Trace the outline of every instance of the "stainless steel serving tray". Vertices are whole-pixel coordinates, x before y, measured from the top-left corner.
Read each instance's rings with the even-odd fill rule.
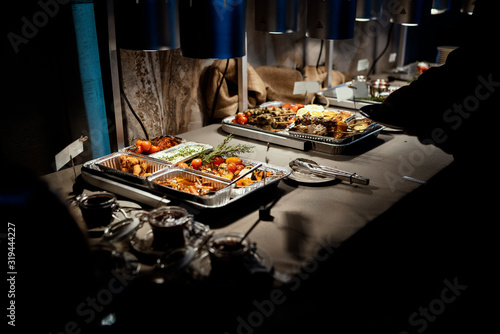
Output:
[[[259,169],[266,169],[274,172],[276,176],[267,178],[265,182],[256,182],[248,187],[240,188],[228,187],[229,193],[227,201],[221,196],[217,200],[190,198],[188,193],[183,194],[179,191],[171,191],[174,189],[164,189],[165,187],[157,187],[151,184],[157,175],[159,176],[171,170],[179,170],[190,172],[190,169],[168,165],[144,180],[132,174],[119,171],[109,170],[96,163],[107,157],[87,161],[82,167],[82,177],[88,183],[102,189],[107,190],[120,195],[151,206],[155,206],[159,203],[168,203],[171,198],[177,198],[191,205],[200,209],[215,209],[224,207],[243,198],[264,190],[268,191],[278,186],[280,180],[290,175],[291,169],[269,164],[264,164]],[[220,178],[210,177],[220,182],[224,182],[228,183],[230,181]],[[243,159],[248,163],[254,163],[258,161],[249,159]],[[111,156],[125,154],[125,153],[118,152],[109,156]],[[205,177],[209,174],[199,174]]]
[[[237,199],[260,189],[275,187],[277,186],[281,179],[285,178],[291,174],[291,169],[285,168],[279,166],[268,164],[263,163],[257,170],[261,171],[271,171],[274,175],[268,177],[263,181],[255,182],[247,186],[239,188],[233,188],[231,192],[231,198]],[[254,165],[260,162],[252,159],[241,158],[243,163],[246,165]]]
[[[260,167],[255,170],[257,171],[261,171],[265,169],[265,164],[257,160],[247,158],[243,157],[239,157],[241,160],[243,165],[248,166],[248,165],[255,166],[261,163]],[[288,172],[278,168],[277,166],[267,165],[268,166],[268,170],[275,172],[276,175],[268,178],[269,182],[274,179],[279,177],[283,174]],[[228,180],[220,176],[216,175],[205,172],[202,170],[196,170],[198,172],[202,174],[222,180]],[[191,159],[184,161],[189,165]],[[228,158],[227,156],[223,156],[224,159]],[[195,169],[188,169],[190,170],[194,170]]]
[[[352,140],[346,143],[342,144],[334,144],[323,142],[311,140],[312,150],[330,154],[335,155],[341,155],[349,152],[350,149],[357,147],[364,144],[369,140],[375,139],[378,135],[380,131],[384,129],[384,127],[380,125],[377,125],[368,132],[365,132],[352,138]]]
[[[281,180],[291,174],[291,169],[269,164],[263,164],[258,170],[272,171],[276,175],[267,178],[264,182],[255,182],[248,186],[237,189],[234,185],[227,187],[228,193],[221,193],[217,192],[218,198],[209,199],[208,196],[198,196],[193,198],[189,198],[191,194],[186,193],[176,196],[181,191],[172,192],[170,188],[153,184],[155,179],[156,180],[163,175],[169,175],[169,170],[154,175],[148,178],[148,182],[151,182],[150,188],[161,194],[168,195],[181,198],[199,208],[220,208],[233,202],[237,201],[246,196],[261,190],[275,188]],[[189,172],[193,174],[202,176],[206,179],[220,182],[226,185],[229,181],[220,177],[181,167],[172,167],[170,170],[176,171],[176,173],[180,173],[180,171]],[[254,164],[260,162],[255,160],[242,158],[242,161],[249,164]],[[228,197],[226,201],[226,194]]]
[[[126,180],[133,183],[141,184],[145,184],[147,176],[139,176],[129,172],[122,171],[121,166],[121,156],[124,156],[137,159],[148,164],[148,168],[147,172],[152,174],[168,168],[169,164],[144,157],[140,157],[135,154],[124,152],[116,152],[94,160],[90,163],[86,164],[87,167],[115,177],[117,178]]]
[[[281,180],[291,174],[291,170],[283,167],[269,164],[265,164],[258,170],[268,170],[273,171],[277,176],[278,174],[281,176],[270,177],[265,180],[265,182],[256,182],[246,187],[239,188],[233,187],[231,188],[230,197],[229,201],[225,205],[228,205],[232,203],[240,200],[246,197],[261,191],[262,190],[270,191],[272,189],[276,188]],[[203,208],[219,208],[224,206],[224,205],[206,206],[198,204],[197,206]]]
[[[202,205],[211,207],[216,206],[221,206],[229,202],[232,185],[228,186],[230,182],[229,180],[222,180],[219,178],[211,177],[206,174],[180,167],[173,167],[168,169],[147,178],[149,186],[153,189],[161,193]],[[199,180],[202,182],[208,182],[214,186],[217,189],[214,195],[206,195],[202,196],[179,190],[160,184],[157,182],[180,177],[192,181]]]
[[[234,116],[229,116],[222,120],[222,129],[227,132],[253,139],[302,150],[312,150],[335,155],[345,154],[352,146],[361,144],[368,139],[377,137],[379,132],[385,127],[376,123],[368,130],[359,134],[339,139],[328,137],[289,131],[269,131],[250,125],[243,125],[231,122]]]

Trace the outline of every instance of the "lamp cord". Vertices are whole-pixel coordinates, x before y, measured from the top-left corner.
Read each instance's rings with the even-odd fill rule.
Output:
[[[120,87],[120,91],[122,96],[123,97],[132,113],[139,123],[145,135],[147,140],[149,140],[149,136],[143,123],[138,116],[132,107],[122,87]]]
[[[227,59],[224,71],[222,77],[219,82],[217,86],[216,90],[212,107],[212,110],[210,118],[210,123],[214,122],[213,121],[216,107],[219,94],[221,87],[226,75],[230,59]]]
[[[324,41],[322,38],[321,41],[319,53],[316,65],[316,70],[318,73],[319,64],[322,53],[324,42]]]
[[[384,49],[382,51],[375,59],[367,74],[367,78],[369,78],[375,67],[377,63],[387,50],[390,43],[394,25],[395,24],[391,23],[388,33],[386,44],[384,47]]]

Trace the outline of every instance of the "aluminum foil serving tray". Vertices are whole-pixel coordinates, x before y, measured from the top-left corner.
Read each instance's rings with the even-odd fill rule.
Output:
[[[145,177],[138,176],[116,169],[119,165],[120,155],[128,153],[120,152],[86,162],[82,167],[82,178],[90,184],[103,189],[151,206],[156,206],[159,202],[168,203],[170,199],[180,200],[201,209],[220,208],[243,198],[264,189],[269,189],[277,187],[280,181],[291,173],[290,169],[270,164],[263,164],[259,169],[273,172],[274,176],[266,178],[265,183],[257,182],[242,188],[236,188],[232,185],[225,188],[229,181],[222,178],[161,162],[153,158],[142,158],[145,162],[153,164],[152,175]],[[211,182],[219,189],[225,187],[212,195],[199,196],[160,185],[154,181],[177,176],[189,178],[199,177],[203,182]],[[255,160],[241,159],[247,163],[255,163]],[[130,155],[136,157],[138,155]]]
[[[93,160],[92,164],[88,164],[88,167],[94,170],[99,171],[112,177],[125,180],[133,183],[142,184],[146,184],[148,175],[141,176],[122,170],[122,157],[133,159],[137,159],[142,164],[146,164],[147,166],[145,171],[150,174],[166,169],[170,165],[166,162],[162,162],[157,160],[149,159],[145,156],[139,156],[133,153],[121,152],[117,152],[106,156]]]
[[[233,185],[229,185],[230,181],[212,177],[205,174],[179,167],[172,167],[147,178],[150,187],[160,193],[166,194],[179,199],[182,199],[209,207],[216,206],[221,206],[227,203],[230,199],[230,195]],[[201,196],[180,190],[175,189],[159,183],[166,180],[180,178],[189,181],[194,182],[198,181],[204,183],[209,183],[216,189],[214,194]]]
[[[222,120],[222,129],[226,132],[257,140],[306,151],[312,150],[335,155],[345,154],[351,148],[362,144],[369,140],[377,137],[380,131],[384,129],[384,126],[377,124],[371,126],[369,130],[359,134],[339,139],[328,137],[297,132],[289,131],[272,131],[266,130],[250,125],[243,125],[231,122],[235,116],[229,116]]]

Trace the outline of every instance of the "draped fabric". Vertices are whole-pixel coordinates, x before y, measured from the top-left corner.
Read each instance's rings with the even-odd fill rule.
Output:
[[[121,49],[120,53],[121,61],[122,87],[133,109],[144,124],[150,138],[166,134],[175,135],[189,130],[189,124],[193,115],[199,113],[204,109],[202,100],[199,96],[199,78],[202,71],[208,62],[203,60],[191,59],[182,57],[179,50],[150,52],[125,50]],[[126,119],[129,143],[145,136],[144,132],[123,99],[122,104]]]
[[[248,87],[248,103],[249,107],[255,107],[267,101],[277,101],[307,104],[312,100],[314,93],[293,95],[294,85],[296,81],[319,81],[324,85],[327,73],[323,66],[317,69],[311,65],[304,68],[304,74],[298,70],[285,67],[267,66],[261,66],[253,68],[249,63],[247,67]],[[226,71],[226,60],[216,60],[206,71],[206,81],[205,98],[209,118],[215,120],[234,115],[238,110],[237,62],[231,58]],[[345,82],[346,78],[343,74],[337,71],[332,71],[332,85],[336,85]],[[214,101],[217,95],[217,100],[214,108]],[[218,85],[220,85],[220,90],[217,92]],[[223,78],[224,70],[226,73]]]

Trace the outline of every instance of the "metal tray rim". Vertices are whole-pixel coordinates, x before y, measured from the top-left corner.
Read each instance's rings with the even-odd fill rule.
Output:
[[[252,164],[254,165],[259,163],[263,164],[256,170],[262,170],[266,166],[264,162],[254,159],[242,157],[239,157],[245,165]],[[195,171],[203,175],[207,175],[215,179],[226,180],[227,182],[227,179],[223,178],[223,177],[212,174],[206,173],[202,171],[189,168],[186,170]],[[286,174],[290,171],[280,166],[268,164],[267,165],[268,168],[273,169],[281,173]],[[269,182],[273,180],[280,178],[278,177],[272,177]],[[189,159],[185,160],[189,162]]]
[[[103,173],[112,175],[121,178],[125,180],[135,180],[139,183],[145,183],[148,176],[139,176],[114,168],[102,165],[106,161],[116,158],[123,155],[131,156],[152,163],[164,166],[156,171],[152,172],[153,175],[162,171],[169,168],[170,165],[164,162],[151,159],[144,157],[139,157],[135,154],[132,154],[128,152],[122,152],[118,151],[93,160],[89,161],[87,167],[92,169],[97,170]]]
[[[234,116],[229,116],[222,120],[222,129],[230,133],[232,128],[241,130],[240,135],[249,138],[259,140],[257,133],[263,134],[269,141],[273,142],[272,138],[275,137],[290,139],[307,143],[307,142],[312,144],[312,150],[318,150],[317,147],[326,147],[334,151],[332,154],[341,154],[352,145],[370,136],[377,136],[379,132],[385,128],[385,126],[378,124],[374,125],[373,129],[366,133],[362,133],[358,136],[348,137],[351,141],[344,143],[332,143],[328,141],[322,141],[309,138],[302,138],[297,135],[291,135],[285,131],[278,131],[274,132],[262,129],[257,127],[232,123],[231,120]],[[288,146],[280,142],[281,145]],[[290,147],[295,148],[292,144]],[[246,133],[247,135],[241,134]]]
[[[177,198],[201,204],[211,205],[211,203],[224,204],[229,201],[230,191],[233,185],[228,187],[230,182],[227,180],[222,180],[207,176],[206,174],[180,167],[173,167],[162,171],[154,175],[147,177],[147,185],[154,190],[161,192],[168,195],[169,194]],[[182,191],[158,184],[154,180],[161,178],[170,173],[173,174],[177,172],[180,172],[201,177],[205,180],[211,180],[219,183],[225,185],[213,195],[205,196],[200,196]]]
[[[193,170],[166,164],[166,168],[153,174],[145,178],[147,182],[134,182],[135,186],[141,186],[137,191],[129,189],[132,182],[129,178],[123,178],[117,174],[102,172],[94,162],[105,157],[102,157],[85,162],[81,170],[91,178],[95,176],[99,178],[99,182],[103,182],[110,185],[114,185],[126,187],[126,192],[131,192],[140,197],[140,193],[145,191],[158,198],[158,202],[164,200],[157,194],[165,192],[156,190],[149,185],[149,179],[153,178],[174,168],[192,172],[197,172]],[[206,204],[185,198],[172,196],[201,209],[218,209],[237,201],[262,189],[267,189],[278,185],[280,181],[291,174],[291,170],[288,168],[271,164],[262,165],[284,174],[283,175],[269,180],[264,184],[254,187],[249,188],[245,191],[235,192],[233,187],[230,188],[229,199],[225,203],[211,204]],[[245,161],[254,162],[261,162],[257,160],[245,158]],[[126,154],[123,152],[116,152],[109,155]],[[202,177],[207,177],[207,174],[198,172]],[[90,173],[86,173],[87,169],[94,172]],[[225,181],[214,178],[218,181]],[[148,157],[148,160],[153,160]],[[133,176],[133,174],[127,173]],[[188,195],[188,193],[183,193]]]

